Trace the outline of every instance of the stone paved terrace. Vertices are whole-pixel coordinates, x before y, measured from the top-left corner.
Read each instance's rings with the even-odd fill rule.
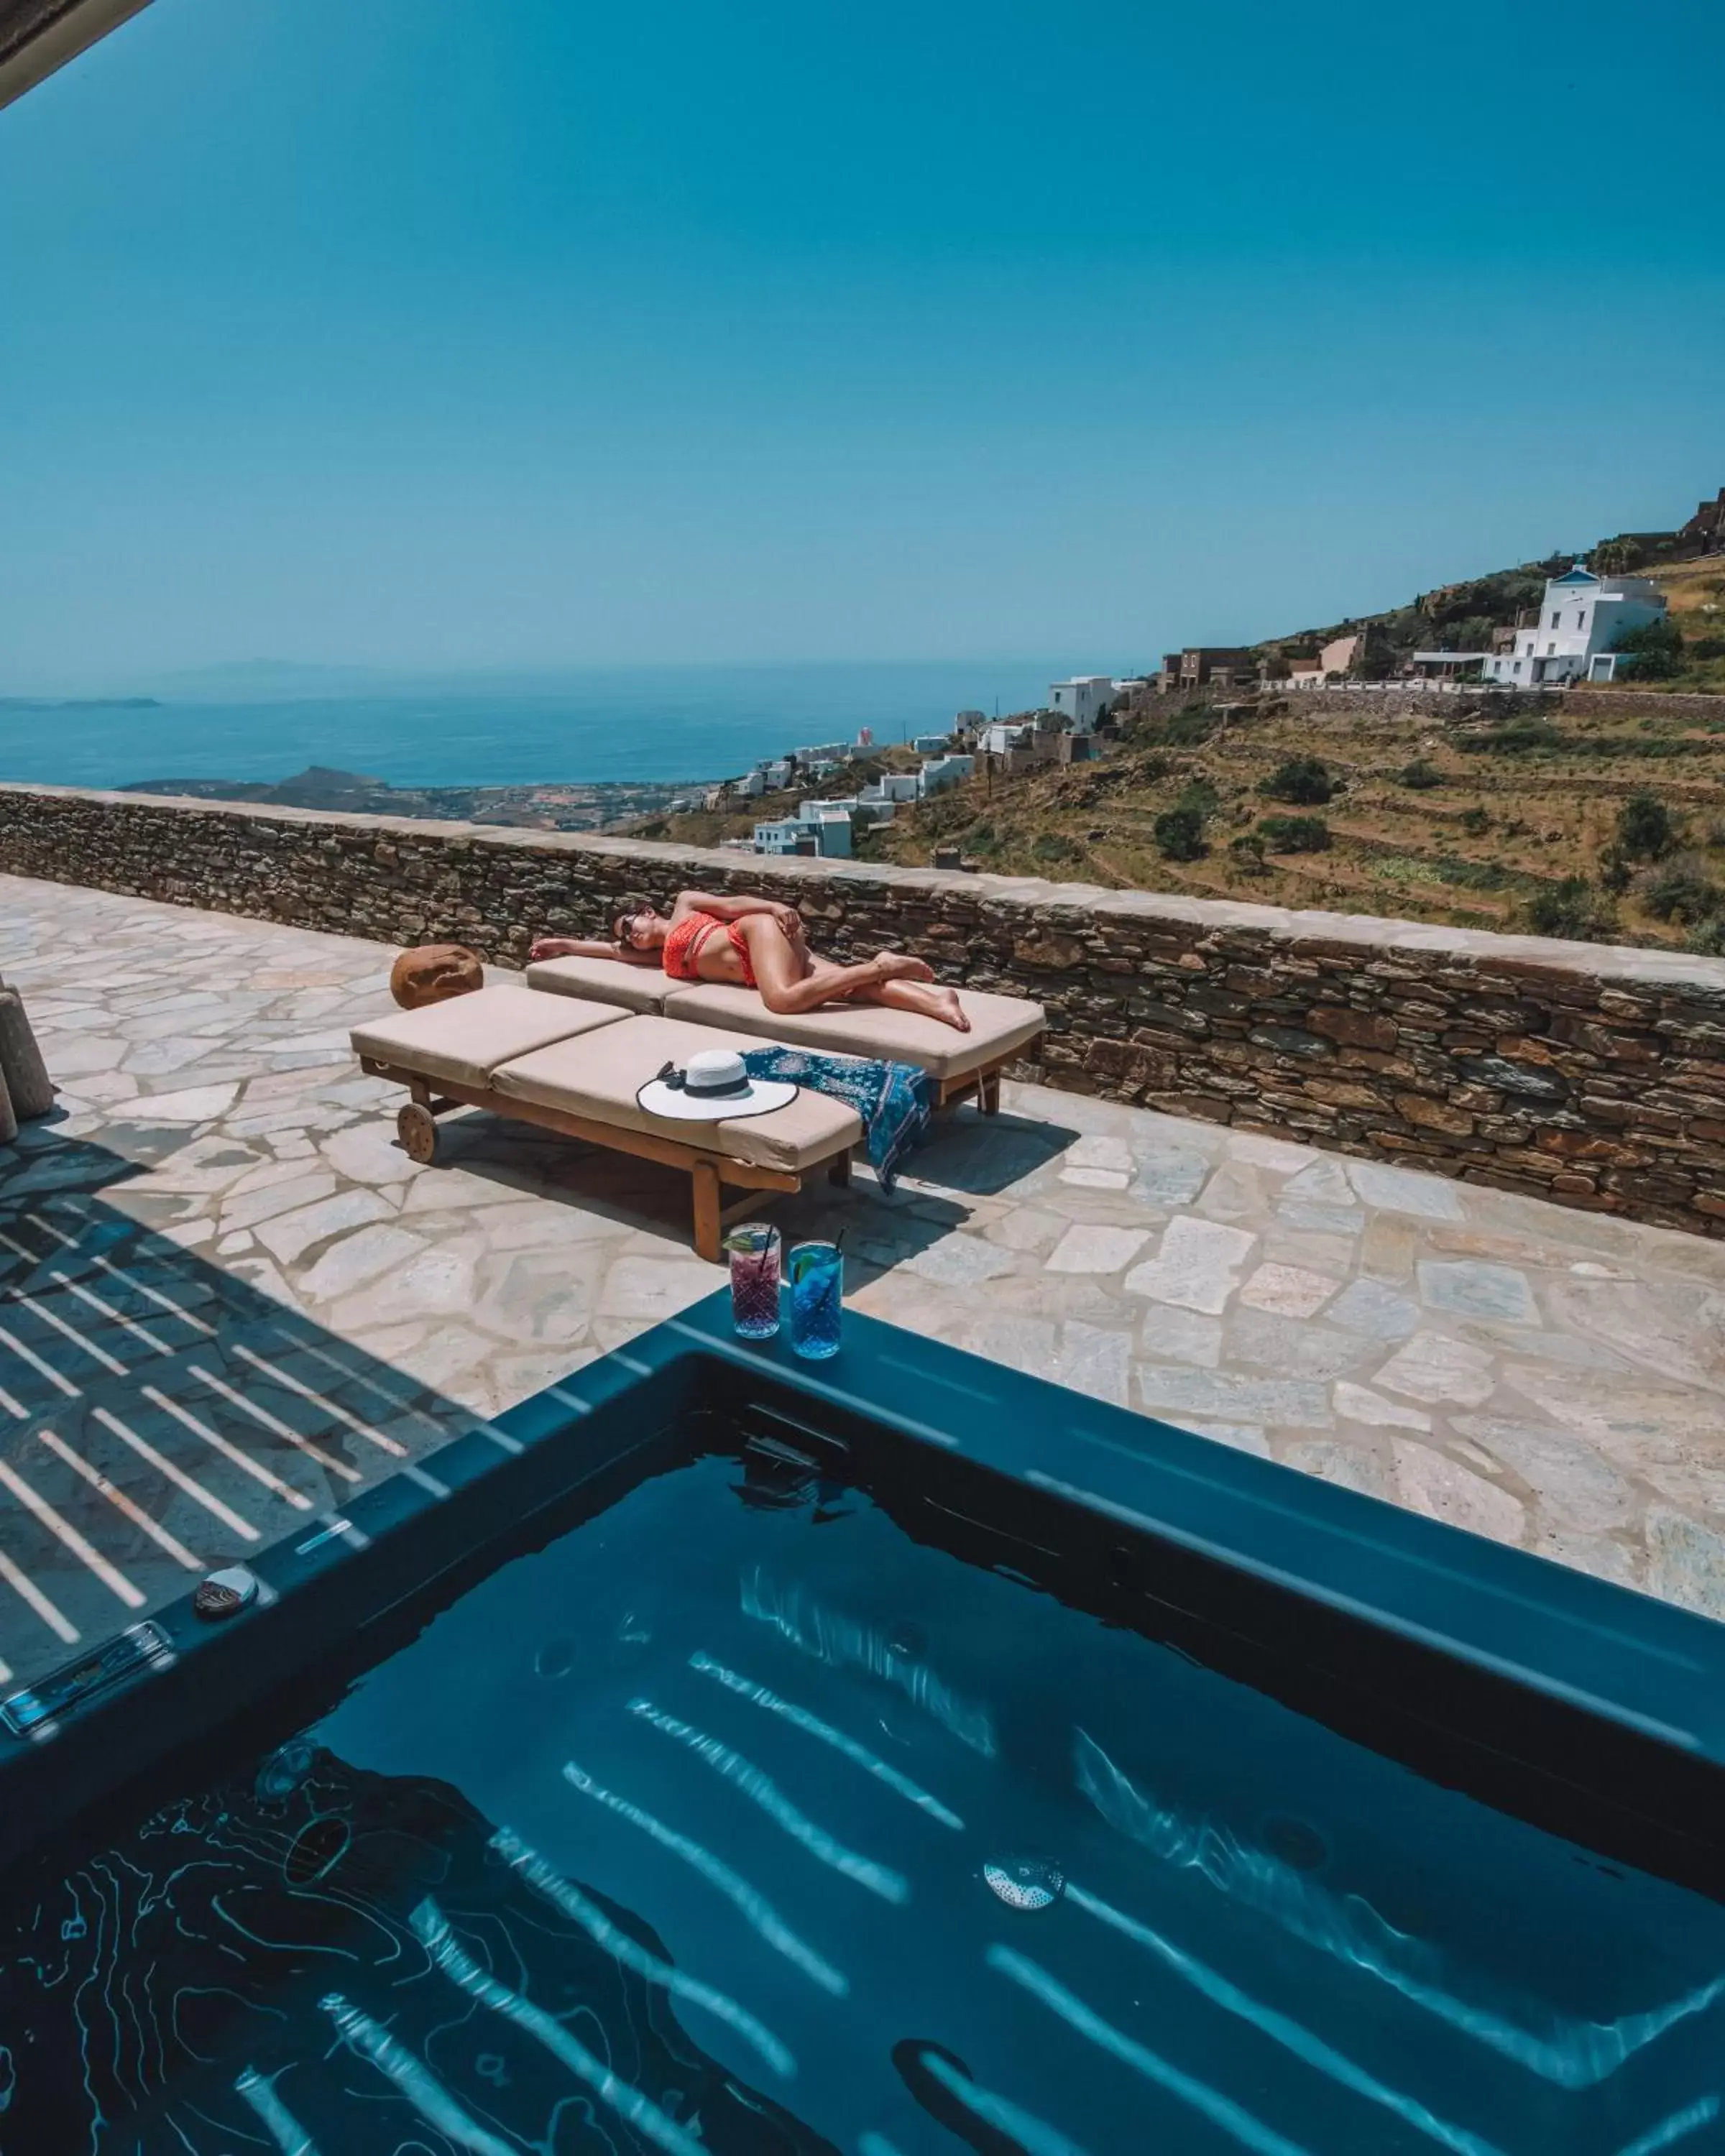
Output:
[[[691,1255],[684,1178],[478,1116],[449,1127],[441,1166],[415,1168],[393,1142],[394,1091],[360,1075],[347,1045],[350,1023],[386,1005],[388,950],[360,941],[27,880],[0,876],[0,973],[26,995],[64,1107],[0,1165],[0,1663],[20,1680],[183,1588],[190,1570],[336,1506],[354,1483],[418,1465],[454,1427],[495,1413],[715,1289],[723,1277]],[[864,1169],[848,1194],[816,1189],[774,1211],[789,1237],[845,1229],[855,1306],[1065,1384],[1725,1618],[1725,1245],[1081,1096],[1019,1086],[997,1121],[955,1112],[888,1200]]]

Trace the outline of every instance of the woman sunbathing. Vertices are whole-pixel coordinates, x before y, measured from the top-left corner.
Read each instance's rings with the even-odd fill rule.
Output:
[[[684,891],[667,918],[644,898],[626,898],[613,920],[614,942],[543,937],[533,942],[529,956],[534,962],[567,956],[611,959],[631,965],[660,967],[673,980],[757,988],[769,1011],[790,1015],[846,1001],[878,1004],[933,1018],[963,1032],[971,1029],[955,990],[936,984],[928,964],[907,954],[884,952],[860,965],[843,966],[815,957],[809,950],[797,909],[763,897],[726,897]]]

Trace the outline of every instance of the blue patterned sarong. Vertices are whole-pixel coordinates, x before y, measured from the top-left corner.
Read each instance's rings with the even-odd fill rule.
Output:
[[[901,1160],[927,1135],[933,1106],[933,1085],[926,1072],[901,1063],[774,1047],[745,1052],[743,1060],[751,1078],[790,1081],[843,1101],[855,1111],[864,1124],[869,1158],[884,1190],[891,1190]]]

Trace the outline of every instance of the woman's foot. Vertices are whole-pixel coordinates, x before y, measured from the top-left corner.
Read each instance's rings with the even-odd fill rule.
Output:
[[[875,962],[881,979],[930,982],[933,979],[932,968],[926,962],[906,953],[883,952],[877,954]]]
[[[963,1033],[972,1030],[956,989],[918,980],[899,980],[882,984],[869,998],[890,1008],[929,1017]]]

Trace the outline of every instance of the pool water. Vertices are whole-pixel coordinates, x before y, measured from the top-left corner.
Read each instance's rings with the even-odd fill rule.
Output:
[[[1434,1784],[1181,1654],[909,1535],[883,1504],[758,1451],[675,1467],[462,1595],[308,1728],[13,1899],[0,1928],[0,2153],[195,2151],[197,2156],[548,2156],[629,2150],[1118,2156],[1118,2151],[1607,2156],[1720,2146],[1725,1910]]]

